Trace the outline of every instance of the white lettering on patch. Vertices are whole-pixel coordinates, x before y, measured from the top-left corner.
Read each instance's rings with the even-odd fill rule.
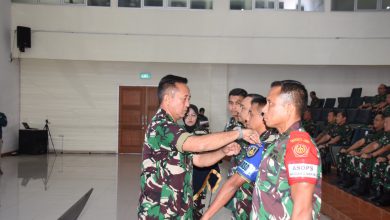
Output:
[[[298,164],[289,164],[288,167],[289,177],[292,178],[317,178],[318,165],[310,164],[300,163]]]

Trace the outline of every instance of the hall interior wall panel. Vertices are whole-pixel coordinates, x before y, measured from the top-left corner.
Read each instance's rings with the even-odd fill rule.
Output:
[[[390,13],[370,11],[361,12],[330,12],[330,1],[324,1],[326,5],[326,12],[303,12],[272,10],[229,10],[229,0],[213,0],[213,10],[201,10],[137,9],[117,7],[81,7],[38,4],[11,4],[11,30],[15,30],[18,25],[32,27],[32,47],[26,49],[26,53],[19,53],[17,46],[12,48],[14,57],[29,58],[78,60],[152,62],[189,63],[252,64],[329,65],[390,65],[390,22]],[[12,31],[10,31],[10,39],[15,39]]]
[[[21,121],[27,121],[32,127],[43,128],[45,119],[49,119],[54,142],[57,148],[62,145],[60,135],[64,135],[63,141],[64,151],[84,151],[117,152],[118,146],[119,86],[157,86],[160,79],[167,74],[181,75],[188,78],[191,91],[191,102],[206,109],[206,114],[209,118],[212,131],[222,131],[228,117],[227,108],[227,95],[230,90],[237,87],[242,87],[253,93],[258,93],[266,95],[272,81],[283,79],[293,79],[304,82],[309,91],[315,90],[320,98],[349,96],[353,87],[363,87],[362,96],[377,94],[377,86],[381,83],[390,84],[389,78],[390,66],[307,66],[285,65],[251,65],[156,63],[119,62],[53,60],[39,59],[21,59],[21,92],[20,115]],[[142,72],[152,72],[152,80],[140,80],[138,75]],[[154,115],[150,110],[149,115]]]

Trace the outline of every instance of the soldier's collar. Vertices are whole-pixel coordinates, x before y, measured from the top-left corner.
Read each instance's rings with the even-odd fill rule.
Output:
[[[288,135],[292,132],[290,131],[294,131],[300,129],[302,127],[301,122],[300,120],[296,122],[291,125],[284,133],[280,134],[281,138],[282,137],[290,136]]]
[[[167,113],[164,109],[160,108],[157,112],[157,115],[161,115],[159,116],[166,118],[170,121],[174,122],[174,120],[172,116]]]

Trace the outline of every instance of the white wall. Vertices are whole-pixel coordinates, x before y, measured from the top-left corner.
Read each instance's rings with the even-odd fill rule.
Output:
[[[133,9],[116,7],[115,0],[111,7],[62,6],[17,4],[12,4],[12,29],[19,25],[32,27],[32,48],[21,54],[14,47],[15,57],[53,59],[146,62],[256,64],[331,65],[390,65],[390,12],[330,12],[330,1],[326,1],[326,12],[266,11],[230,11],[228,0],[214,0],[214,10]]]
[[[211,126],[222,129],[224,123],[226,119],[226,67],[219,65],[197,64],[133,63],[123,62],[103,62],[24,59],[22,63],[21,92],[21,120],[29,122],[32,127],[43,128],[45,119],[49,119],[52,136],[57,150],[61,149],[62,145],[60,135],[64,136],[64,151],[88,151],[117,152],[118,143],[119,86],[157,86],[161,77],[167,74],[175,74],[189,78],[189,85],[192,91],[192,97],[191,102],[206,108],[206,114],[212,118]],[[154,77],[150,80],[139,80],[139,72],[150,72]],[[216,112],[211,110],[215,103],[222,103],[222,109],[218,108]]]
[[[207,64],[144,63],[124,62],[78,61],[27,59],[23,59],[21,73],[21,120],[29,122],[33,127],[43,128],[46,117],[51,122],[50,126],[56,148],[60,150],[62,145],[60,135],[64,135],[64,151],[85,151],[116,152],[118,145],[118,128],[119,86],[156,86],[161,77],[167,74],[174,74],[183,76],[188,78],[192,96],[191,102],[206,109],[206,114],[211,121],[211,127],[214,132],[222,130],[227,118],[227,95],[231,88],[242,87],[249,91],[266,95],[271,82],[280,79],[295,79],[305,83],[309,91],[315,89],[320,97],[330,97],[349,96],[352,88],[359,86],[363,86],[363,95],[375,95],[377,86],[382,82],[390,84],[389,75],[390,67],[310,66],[237,65]],[[151,80],[139,80],[139,72],[151,72],[153,77]]]
[[[12,63],[10,62],[11,46],[11,41],[10,37],[11,29],[11,5],[10,1],[0,1],[0,112],[5,113],[8,119],[8,126],[3,129],[3,137],[4,143],[2,153],[13,151],[18,149],[18,140],[19,118],[20,87],[19,82],[20,78],[18,60],[14,60]]]
[[[352,88],[363,87],[362,96],[372,96],[377,94],[377,88],[380,82],[390,86],[390,66],[298,66],[280,65],[276,66],[270,65],[229,65],[228,78],[228,88],[231,89],[237,87],[247,88],[248,92],[255,93],[259,93],[266,96],[271,83],[276,80],[293,79],[304,83],[308,91],[316,91],[318,97],[325,98],[350,97]],[[245,73],[245,77],[241,76]]]

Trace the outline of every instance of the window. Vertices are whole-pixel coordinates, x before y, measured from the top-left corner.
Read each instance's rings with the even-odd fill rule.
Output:
[[[390,10],[390,0],[382,0],[382,9],[386,10]]]
[[[64,0],[64,3],[67,4],[85,4],[85,0]]]
[[[168,7],[185,7],[186,9],[187,5],[187,0],[168,0]]]
[[[354,11],[354,0],[332,0],[332,6],[331,6],[333,11]]]
[[[144,6],[147,7],[162,7],[163,5],[163,0],[144,0]]]
[[[12,0],[13,3],[25,3],[36,4],[37,2],[37,0]]]
[[[255,3],[255,8],[262,9],[274,9],[275,7],[275,0],[256,0]]]
[[[131,7],[140,8],[141,6],[141,0],[118,0],[118,7]]]
[[[358,0],[357,3],[357,9],[359,10],[363,10],[368,9],[375,10],[377,7],[377,0]]]
[[[298,9],[298,0],[279,0],[279,7],[278,7],[279,9],[294,10]]]
[[[193,9],[213,9],[213,0],[191,0],[191,3],[190,8]]]
[[[44,4],[61,4],[61,0],[38,0],[39,3]]]
[[[102,6],[109,7],[110,5],[110,0],[88,0],[88,4],[86,5],[91,6]]]
[[[324,11],[324,1],[322,0],[301,0],[301,10],[304,11]]]
[[[233,10],[251,10],[252,8],[252,0],[230,0],[230,9]]]

